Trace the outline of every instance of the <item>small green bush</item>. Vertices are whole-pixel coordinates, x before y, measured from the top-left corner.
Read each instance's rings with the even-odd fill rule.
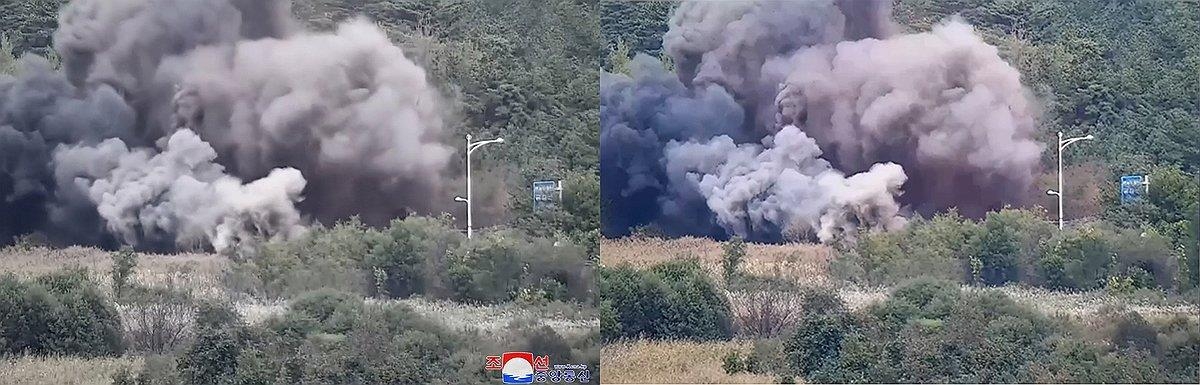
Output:
[[[745,360],[743,359],[738,351],[730,351],[722,358],[722,369],[727,374],[732,375],[747,371],[747,366]]]
[[[235,311],[226,304],[206,303],[197,310],[196,321],[196,329],[194,341],[178,359],[177,366],[180,379],[186,384],[228,384],[237,372],[238,357],[250,342],[249,334],[245,325]]]
[[[128,280],[132,275],[137,264],[137,256],[131,248],[126,247],[117,252],[112,254],[112,267],[110,272],[114,295],[117,299],[122,297],[124,289],[129,286]]]
[[[746,245],[744,240],[740,237],[735,236],[731,239],[722,245],[723,251],[722,264],[724,281],[727,285],[738,277],[740,265],[746,254]]]
[[[456,247],[466,239],[445,219],[412,216],[407,218],[394,220],[389,227],[374,235],[370,252],[364,259],[362,268],[371,274],[373,279],[377,281],[374,295],[395,298],[403,298],[414,294],[431,292],[440,284],[438,274],[430,274],[437,271],[439,260],[449,250]]]
[[[812,378],[816,381],[822,381],[818,371],[832,371],[840,359],[843,340],[850,331],[850,321],[845,311],[832,311],[823,313],[808,313],[801,320],[794,335],[786,342],[784,348],[790,368],[799,374]]]
[[[1053,246],[1039,265],[1046,286],[1057,289],[1088,290],[1105,287],[1115,252],[1109,240],[1112,234],[1098,227],[1086,227],[1078,230],[1068,230],[1051,240]]]
[[[710,340],[730,338],[732,332],[731,317],[728,301],[695,260],[666,262],[645,271],[622,267],[602,270],[600,284],[602,301],[610,302],[618,326],[602,329],[604,339],[635,338]]]
[[[525,266],[520,260],[515,241],[497,236],[485,236],[472,241],[453,255],[447,270],[448,283],[452,292],[451,298],[457,301],[475,303],[496,303],[516,299]]]
[[[347,306],[361,306],[361,300],[355,299],[353,295],[348,293],[342,292],[332,289],[322,289],[298,295],[290,304],[290,308],[292,311],[314,319],[320,322],[325,322],[334,316],[335,312]]]
[[[970,258],[977,258],[979,267],[978,276],[972,278],[985,285],[998,286],[1010,282],[1016,281],[1020,278],[1021,270],[1020,262],[1021,254],[1021,235],[1017,217],[1003,212],[990,212],[981,224],[981,229],[978,235],[969,242]]]
[[[124,351],[121,321],[113,305],[88,278],[86,270],[64,270],[37,278],[31,282],[23,282],[10,275],[0,279],[0,314],[0,352],[8,354],[50,354],[75,355],[88,357],[118,355]]]

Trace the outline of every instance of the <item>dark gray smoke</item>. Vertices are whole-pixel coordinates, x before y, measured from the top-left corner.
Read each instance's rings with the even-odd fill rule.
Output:
[[[375,26],[365,21],[350,21],[329,34],[305,31],[291,18],[288,0],[75,0],[62,10],[54,40],[64,68],[57,73],[41,58],[27,57],[16,77],[0,80],[0,235],[5,242],[16,235],[39,231],[56,242],[105,245],[130,244],[153,248],[200,247],[224,250],[251,238],[285,238],[300,233],[303,224],[313,219],[328,223],[357,214],[375,225],[403,215],[440,211],[427,197],[445,194],[440,183],[454,150],[444,143],[443,102],[422,68],[416,65]]]
[[[996,48],[983,42],[966,23],[955,20],[935,26],[931,32],[893,37],[885,40],[868,39],[802,50],[778,65],[789,70],[775,101],[777,126],[793,124],[803,127],[827,152],[829,160],[850,173],[865,170],[880,161],[896,161],[909,171],[910,181],[905,188],[905,201],[925,213],[955,207],[967,216],[979,216],[1004,204],[1022,204],[1037,171],[1042,146],[1032,140],[1036,127],[1034,102],[1021,84],[1019,71],[1000,59]]]
[[[273,39],[240,42],[231,46],[204,47],[166,61],[159,69],[160,81],[180,86],[170,124],[197,129],[220,152],[239,176],[261,177],[280,164],[296,168],[311,179],[303,209],[319,218],[333,219],[359,215],[368,223],[381,224],[414,211],[428,213],[443,207],[430,197],[444,196],[440,182],[455,149],[443,143],[443,104],[437,90],[428,81],[424,70],[408,59],[375,25],[362,20],[344,24],[331,34],[299,34],[285,40]]]
[[[625,234],[632,226],[654,225],[670,235],[692,234],[721,237],[738,235],[768,242],[790,237],[832,240],[861,227],[894,228],[903,224],[904,205],[926,214],[956,206],[969,216],[1023,200],[1035,175],[1041,146],[1032,140],[1035,127],[1034,108],[1015,71],[965,23],[952,20],[921,34],[895,35],[888,1],[805,0],[801,1],[690,1],[679,4],[663,41],[675,64],[675,83],[656,59],[635,57],[630,76],[603,73],[601,81],[601,154],[604,233],[611,236]]]

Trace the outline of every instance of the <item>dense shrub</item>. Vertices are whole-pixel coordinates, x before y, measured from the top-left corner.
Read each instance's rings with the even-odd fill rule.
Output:
[[[1082,338],[1076,332],[1094,325],[1076,325],[1064,320],[1054,320],[997,292],[962,292],[953,283],[922,280],[901,285],[885,300],[858,311],[848,313],[836,304],[823,311],[806,309],[801,324],[782,346],[785,363],[762,370],[771,353],[730,358],[729,366],[734,369],[766,371],[785,376],[799,375],[809,382],[834,383],[971,383],[1018,382],[1084,383],[1172,382],[1195,383],[1200,377],[1195,351],[1200,345],[1200,325],[1186,317],[1175,317],[1155,327],[1134,313],[1118,309],[1107,320],[1109,334],[1099,338]]]
[[[918,277],[934,277],[942,279],[961,279],[968,255],[964,246],[978,231],[977,225],[952,211],[938,214],[930,219],[915,218],[902,230],[891,232],[872,232],[863,234],[855,245],[832,263],[831,270],[839,277],[862,283],[875,284],[892,284]]]
[[[845,310],[839,307],[834,307],[823,311],[815,311],[807,312],[801,320],[794,335],[785,343],[784,347],[789,365],[798,373],[815,379],[822,376],[816,375],[819,371],[830,371],[839,361],[843,338],[850,333],[851,324],[850,319]]]
[[[433,292],[442,286],[437,272],[441,264],[441,258],[451,249],[458,246],[464,239],[460,233],[451,227],[445,218],[439,219],[424,217],[411,217],[401,220],[394,220],[389,228],[385,229],[374,235],[370,254],[364,259],[362,269],[382,277],[371,277],[377,281],[373,291],[376,296],[396,298],[402,298],[418,293]]]
[[[732,332],[729,302],[694,259],[663,263],[648,270],[638,270],[628,267],[606,268],[601,271],[600,288],[602,301],[610,302],[616,325],[602,330],[605,340],[623,338],[686,339],[706,340],[729,338]]]
[[[388,228],[372,229],[355,220],[340,223],[331,228],[314,230],[298,240],[263,245],[254,257],[236,264],[225,278],[226,282],[237,291],[252,295],[270,297],[291,297],[322,288],[332,288],[357,295],[387,298],[402,298],[417,294],[471,303],[495,303],[519,300],[525,303],[539,304],[556,301],[594,302],[596,293],[594,275],[587,249],[567,242],[529,236],[519,232],[504,230],[489,231],[469,240],[455,228],[448,217],[436,218],[413,216],[392,221]]]
[[[195,341],[177,361],[177,371],[182,383],[218,384],[237,383],[273,384],[414,383],[479,383],[487,379],[480,371],[448,371],[443,368],[465,366],[466,362],[451,362],[473,351],[467,340],[453,335],[401,305],[365,303],[351,294],[323,290],[300,295],[285,314],[268,319],[263,326],[246,326],[229,307],[207,305],[197,313],[198,332]],[[557,347],[556,353],[571,356],[573,347],[554,332],[534,331],[534,337],[525,337],[539,348]]]
[[[120,317],[113,305],[88,278],[86,270],[63,270],[28,282],[19,280],[11,275],[0,278],[0,352],[11,354],[53,354],[91,356],[117,355],[123,352],[124,346]]]
[[[1006,209],[990,213],[979,223],[963,219],[953,212],[939,214],[929,220],[916,218],[902,231],[864,233],[852,246],[840,245],[838,258],[831,263],[831,272],[836,276],[858,283],[891,285],[919,277],[928,277],[989,286],[1022,283],[1066,291],[1108,289],[1114,293],[1128,294],[1143,289],[1175,291],[1180,283],[1190,286],[1187,247],[1172,247],[1172,237],[1160,234],[1155,228],[1118,228],[1103,222],[1082,223],[1062,231],[1055,230],[1052,223],[1044,219],[1044,213],[1033,210]]]
[[[1100,223],[1066,230],[1050,239],[1046,247],[1045,255],[1038,263],[1039,278],[1036,283],[1050,288],[1072,290],[1090,290],[1104,288],[1115,279],[1128,282],[1129,289],[1148,288],[1171,289],[1175,287],[1174,278],[1178,269],[1176,251],[1171,248],[1170,241],[1151,230],[1119,229]]]
[[[524,268],[517,251],[516,241],[495,237],[480,237],[485,239],[473,241],[464,249],[457,252],[449,262],[447,273],[452,299],[465,302],[492,303],[516,299]]]
[[[196,335],[194,341],[178,359],[177,366],[180,379],[186,384],[226,384],[237,372],[237,362],[239,356],[249,343],[249,332],[238,314],[228,305],[213,303],[207,303],[199,307],[196,314]]]
[[[1059,337],[1049,342],[1049,352],[1045,357],[1030,363],[1025,375],[1026,381],[1041,383],[1152,383],[1166,381],[1161,375],[1152,357],[1148,357],[1143,353],[1110,352],[1105,347],[1095,343],[1067,337]]]
[[[1157,353],[1158,343],[1157,339],[1158,335],[1157,330],[1136,312],[1125,312],[1118,315],[1113,322],[1111,340],[1115,347],[1119,349],[1127,349],[1142,350],[1152,354]]]
[[[556,243],[548,239],[512,235],[518,242],[517,250],[524,265],[525,272],[521,279],[518,297],[525,302],[543,303],[550,301],[574,301],[582,303],[595,303],[596,283],[594,272],[586,248],[567,243]]]
[[[1044,213],[1028,210],[1005,209],[995,212],[989,212],[986,217],[980,224],[980,229],[968,243],[968,265],[970,269],[969,282],[995,286],[1018,281],[1030,281],[1035,271],[1036,262],[1041,258],[1042,242],[1052,234],[1051,225],[1044,218]]]

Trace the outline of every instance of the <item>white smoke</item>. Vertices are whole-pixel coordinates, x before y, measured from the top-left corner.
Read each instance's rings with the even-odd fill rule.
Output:
[[[173,241],[177,247],[211,247],[220,253],[254,238],[283,239],[300,235],[305,229],[294,203],[299,201],[306,182],[298,170],[290,168],[274,169],[267,177],[247,183],[226,174],[222,166],[213,161],[218,157],[214,149],[189,130],[181,130],[159,142],[159,151],[143,148],[130,149],[119,139],[108,139],[95,146],[60,146],[54,153],[56,175],[60,188],[76,187],[94,202],[108,229],[129,245],[139,245],[145,241]]]
[[[792,233],[816,235],[821,241],[830,241],[863,225],[874,228],[894,229],[904,224],[904,218],[899,216],[900,207],[894,199],[906,177],[901,167],[893,163],[877,164],[868,171],[847,177],[820,157],[822,153],[816,142],[795,126],[787,126],[775,135],[763,139],[762,144],[736,144],[727,136],[720,136],[706,142],[670,142],[665,149],[666,169],[674,184],[690,185],[701,194],[721,225],[731,233],[745,237],[760,233]]]

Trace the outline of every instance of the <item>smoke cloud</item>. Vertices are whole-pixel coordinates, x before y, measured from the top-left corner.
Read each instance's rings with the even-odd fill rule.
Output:
[[[158,249],[193,248],[229,250],[250,239],[284,239],[300,234],[309,221],[331,222],[357,215],[372,225],[414,213],[433,213],[444,209],[427,198],[446,194],[441,181],[454,171],[448,166],[455,150],[446,144],[443,99],[420,68],[376,26],[365,20],[348,21],[329,33],[307,32],[291,17],[289,0],[74,0],[62,10],[54,39],[63,67],[58,72],[43,58],[25,57],[16,78],[0,78],[0,197],[0,240],[37,231],[59,244],[129,245]]]
[[[108,139],[95,146],[60,146],[54,153],[56,180],[61,188],[76,187],[97,204],[96,209],[110,231],[126,244],[140,245],[144,242],[173,242],[178,246],[210,245],[219,252],[256,237],[286,238],[303,233],[299,213],[291,203],[298,201],[306,182],[298,170],[291,168],[274,169],[268,176],[247,184],[224,173],[224,167],[213,162],[218,154],[191,130],[181,130],[160,141],[160,149],[129,149],[120,139]]]
[[[893,229],[903,225],[904,219],[899,216],[900,207],[892,198],[907,179],[901,167],[893,163],[876,164],[868,171],[847,177],[820,157],[822,153],[816,142],[795,126],[788,126],[775,135],[766,137],[761,144],[736,144],[729,136],[719,136],[707,142],[668,143],[665,152],[667,174],[674,185],[685,184],[699,191],[720,225],[730,233],[748,238],[768,239],[778,234],[814,235],[822,241],[828,241],[855,229],[857,224]]]
[[[627,233],[631,227],[651,225],[670,235],[741,236],[760,241],[805,238],[826,241],[852,235],[859,227],[893,229],[903,225],[907,212],[927,214],[953,207],[972,217],[1007,204],[1022,204],[1036,173],[1042,146],[1032,140],[1036,126],[1036,109],[1015,71],[963,21],[949,20],[924,33],[896,34],[888,1],[795,1],[683,2],[677,9],[662,40],[677,69],[673,75],[658,60],[644,56],[634,57],[629,74],[601,74],[601,158],[604,234],[611,236]]]
[[[869,39],[803,50],[781,64],[790,70],[775,101],[777,125],[795,124],[803,127],[829,154],[830,160],[841,168],[855,173],[883,160],[897,162],[909,170],[911,179],[905,190],[905,201],[924,213],[956,206],[964,215],[977,216],[1005,204],[1021,204],[1036,174],[1042,147],[1032,140],[1036,127],[1033,102],[1021,85],[1019,72],[999,58],[996,48],[984,43],[968,25],[954,19],[926,33],[899,36],[883,40]]]

